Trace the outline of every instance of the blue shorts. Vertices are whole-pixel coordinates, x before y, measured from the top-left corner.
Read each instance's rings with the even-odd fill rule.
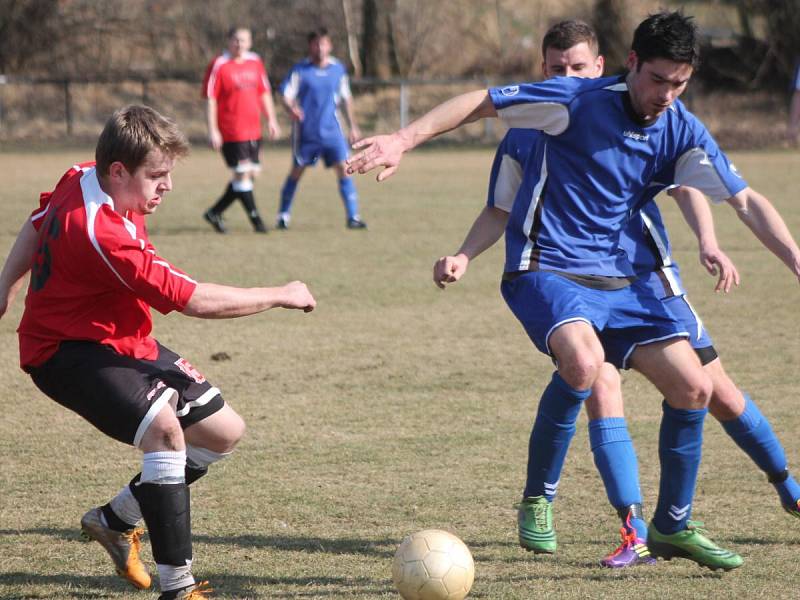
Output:
[[[560,326],[570,322],[581,321],[588,323],[595,329],[605,351],[605,359],[619,368],[627,369],[630,356],[637,346],[676,337],[687,337],[688,333],[665,306],[646,285],[636,282],[629,286],[616,290],[600,290],[587,287],[555,273],[537,271],[526,273],[502,282],[501,291],[509,307],[521,323],[537,348],[542,352],[552,356],[549,346],[549,337]]]
[[[685,330],[689,332],[689,341],[694,349],[705,348],[713,346],[713,342],[704,326],[702,321],[689,302],[685,295],[663,298],[662,301],[679,322]]]
[[[292,135],[292,147],[293,165],[298,166],[313,166],[321,156],[327,168],[346,160],[349,156],[349,147],[343,135],[320,140],[318,139],[305,141],[295,128]]]

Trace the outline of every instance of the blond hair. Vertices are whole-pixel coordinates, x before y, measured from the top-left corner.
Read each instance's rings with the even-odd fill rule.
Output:
[[[163,116],[150,107],[142,105],[129,105],[114,112],[106,123],[96,145],[95,158],[98,172],[102,175],[107,175],[111,164],[118,161],[122,163],[130,174],[135,171],[144,163],[150,151],[157,149],[172,158],[180,158],[188,154],[189,144],[184,135],[173,121]]]

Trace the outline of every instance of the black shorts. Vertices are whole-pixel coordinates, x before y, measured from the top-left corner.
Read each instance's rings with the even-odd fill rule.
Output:
[[[241,161],[248,161],[257,168],[260,166],[259,156],[261,141],[260,139],[241,142],[225,142],[222,146],[222,153],[227,166],[235,170]]]
[[[45,394],[63,406],[77,413],[105,434],[119,441],[138,447],[142,436],[163,406],[168,403],[172,406],[183,429],[206,418],[221,409],[225,405],[218,389],[214,387],[187,361],[158,343],[158,357],[154,360],[137,359],[119,354],[108,346],[90,341],[68,341],[62,342],[56,353],[41,366],[26,368],[36,386]]]

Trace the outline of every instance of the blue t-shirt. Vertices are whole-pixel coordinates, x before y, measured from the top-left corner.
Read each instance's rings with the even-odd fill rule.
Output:
[[[624,77],[598,79],[556,78],[540,83],[491,88],[489,92],[498,114],[511,128],[539,129],[542,133],[524,167],[522,182],[511,212],[506,232],[506,272],[542,269],[576,274],[627,277],[637,274],[620,243],[620,235],[641,203],[656,175],[674,183],[696,187],[717,202],[726,199],[747,186],[702,124],[678,101],[654,122],[645,126],[632,110]]]
[[[337,113],[337,107],[342,100],[351,97],[348,77],[345,67],[337,60],[331,57],[327,66],[321,67],[314,64],[309,58],[294,65],[281,85],[281,92],[288,101],[295,100],[304,113],[304,119],[296,128],[303,142],[325,142],[342,138],[342,130]]]

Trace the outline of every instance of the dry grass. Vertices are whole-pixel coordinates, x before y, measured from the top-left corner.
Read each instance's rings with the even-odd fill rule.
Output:
[[[412,154],[395,178],[379,186],[371,179],[358,180],[369,231],[347,232],[332,175],[317,169],[300,186],[293,230],[261,236],[251,234],[238,207],[232,208],[230,236],[213,235],[199,214],[220,191],[226,176],[220,158],[200,149],[175,172],[175,190],[150,225],[159,252],[201,279],[251,286],[303,278],[317,295],[320,308],[310,315],[277,311],[236,321],[198,321],[175,315],[156,318],[157,337],[199,366],[247,420],[250,429],[238,452],[193,489],[196,573],[211,580],[220,598],[393,598],[389,567],[396,544],[410,531],[434,526],[456,532],[472,548],[478,568],[472,598],[598,598],[795,597],[797,586],[798,523],[785,515],[764,479],[710,418],[694,515],[705,520],[716,540],[739,551],[747,561],[739,571],[714,575],[682,560],[621,574],[600,569],[596,561],[616,544],[616,523],[589,454],[584,416],[569,456],[555,511],[560,541],[557,556],[536,559],[517,548],[514,510],[523,482],[528,433],[538,397],[553,367],[536,352],[498,295],[499,247],[482,256],[459,285],[442,293],[428,280],[433,259],[455,249],[482,204],[490,151],[437,151]],[[103,502],[137,470],[137,452],[99,436],[90,426],[41,395],[18,368],[15,329],[22,308],[19,301],[0,325],[0,363],[5,386],[4,417],[0,423],[0,598],[144,598],[117,580],[101,548],[78,540],[77,523],[86,508]],[[800,357],[796,325],[798,282],[761,247],[725,206],[716,210],[720,239],[739,266],[745,281],[729,296],[714,295],[695,258],[694,244],[669,201],[663,202],[694,305],[703,316],[728,369],[771,418],[793,464],[800,453],[795,373]],[[38,192],[49,188],[67,165],[92,154],[86,151],[6,154],[0,159],[5,217],[0,229],[0,250],[5,254]],[[638,448],[647,506],[654,506],[658,472],[656,442],[659,414],[659,396],[637,374],[625,373],[624,383],[630,426]],[[793,231],[800,231],[794,181],[800,162],[796,153],[735,154],[739,169],[784,212]],[[256,193],[265,214],[272,216],[289,156],[269,151]],[[225,351],[232,360],[216,362],[210,356]]]

